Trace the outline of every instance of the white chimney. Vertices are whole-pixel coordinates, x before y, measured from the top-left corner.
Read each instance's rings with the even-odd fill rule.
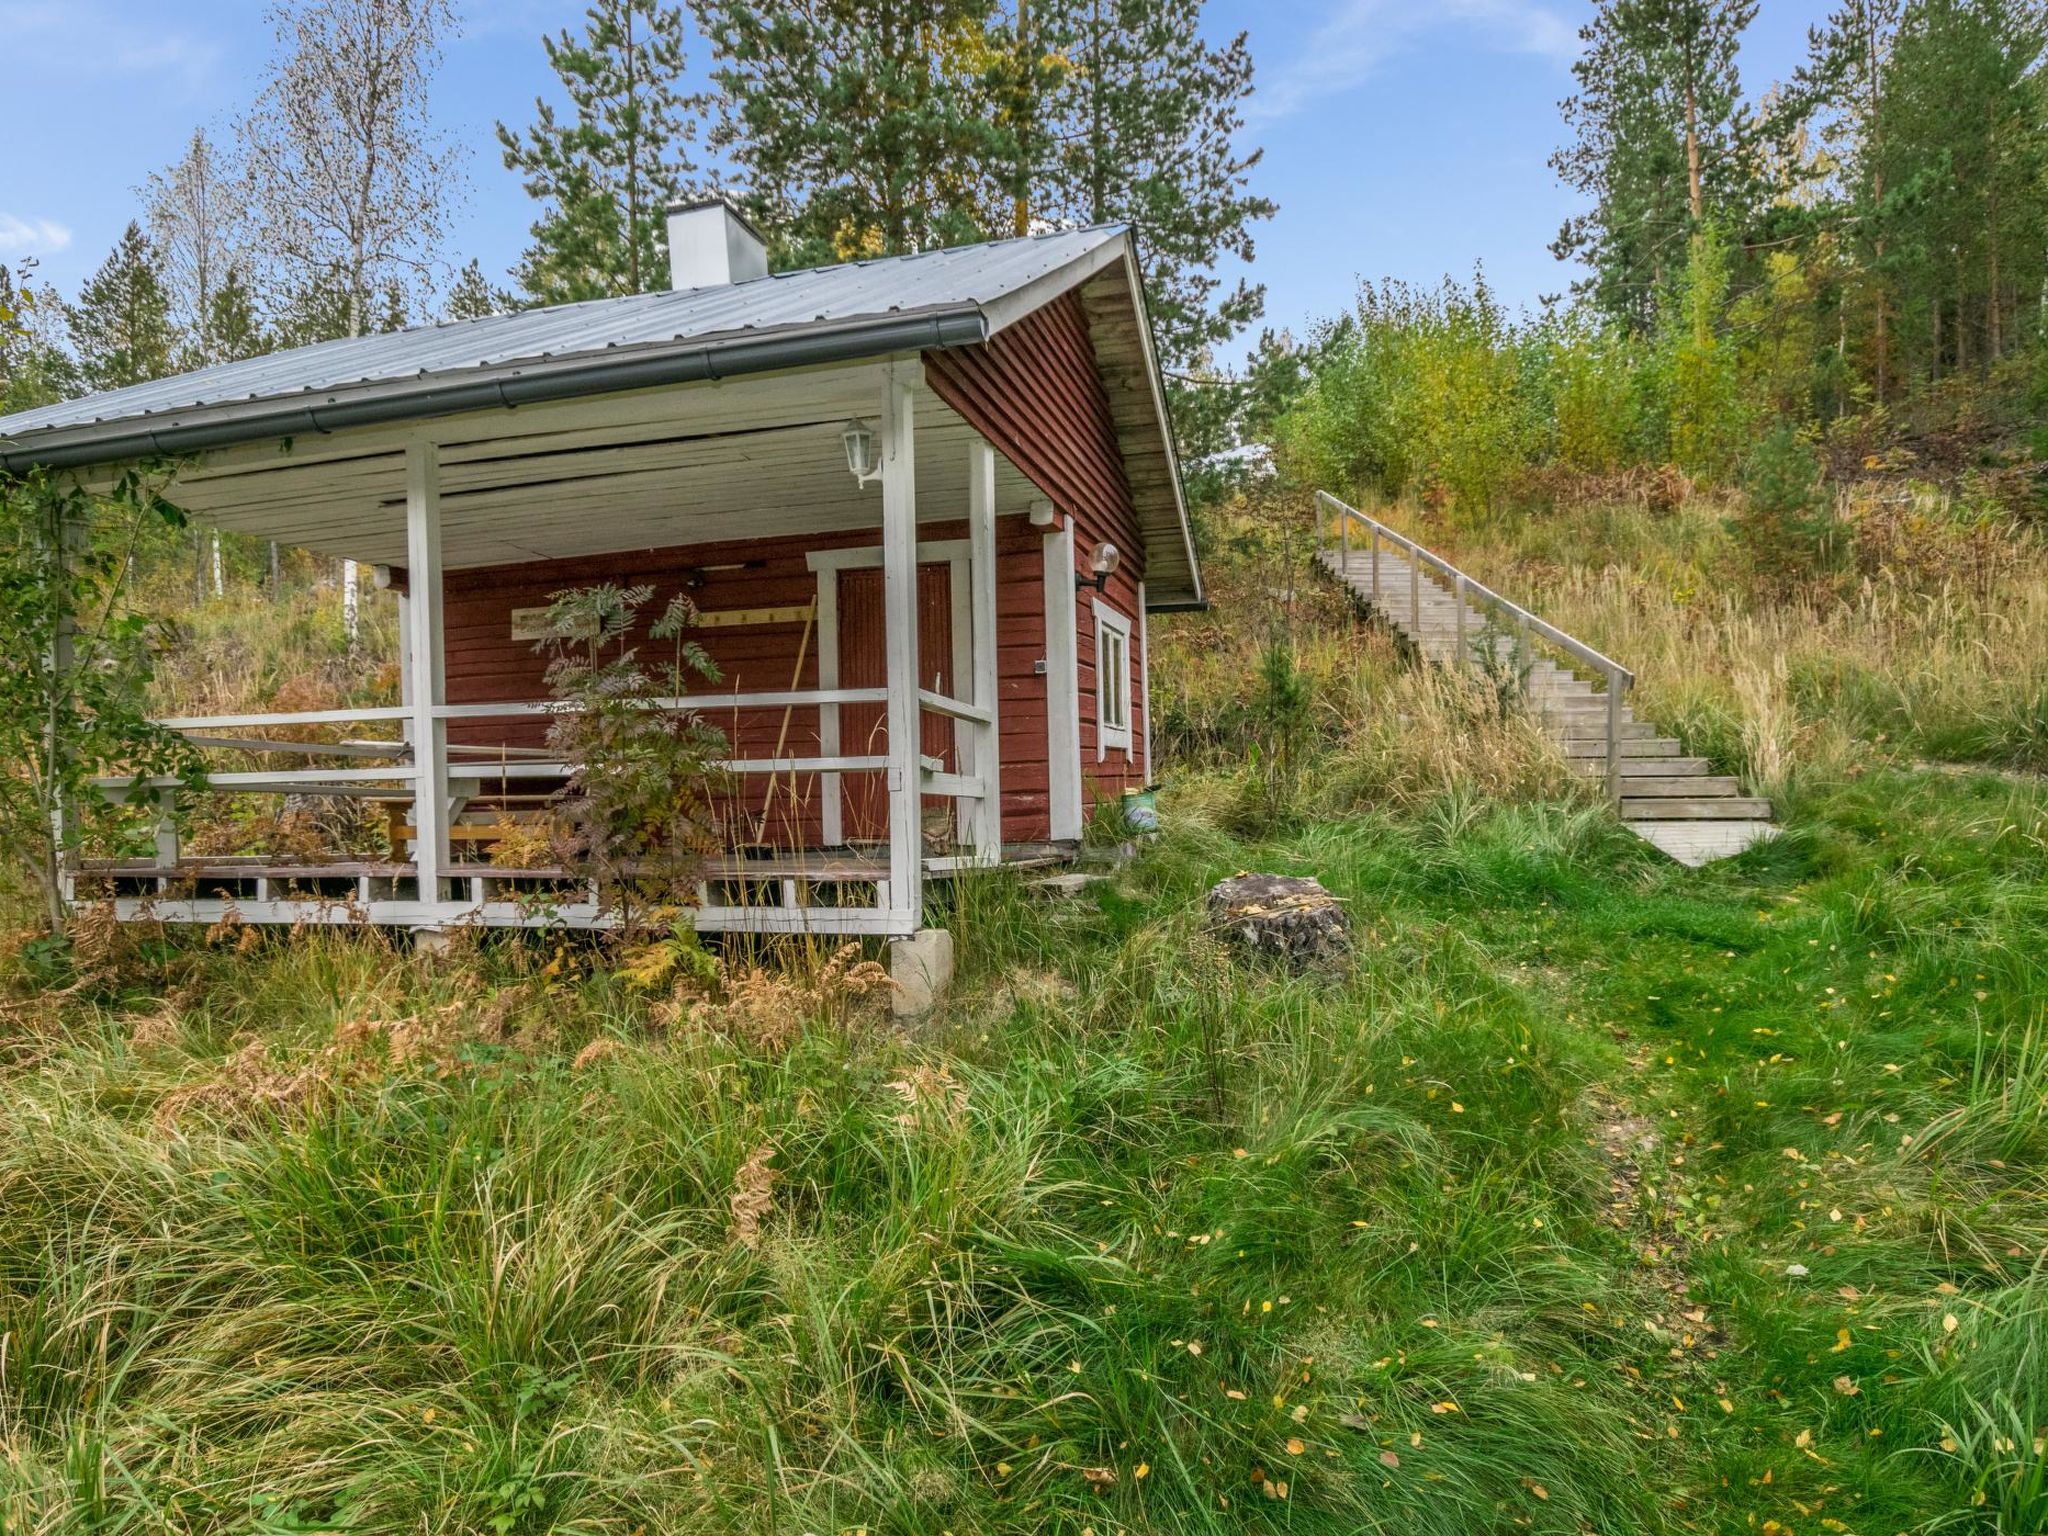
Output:
[[[765,276],[769,272],[765,241],[756,228],[721,198],[671,205],[666,215],[672,289],[679,291],[695,288],[721,286]]]

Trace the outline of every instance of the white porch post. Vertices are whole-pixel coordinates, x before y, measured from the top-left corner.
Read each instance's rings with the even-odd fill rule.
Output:
[[[1077,841],[1082,835],[1082,792],[1080,759],[1076,579],[1072,517],[1044,538],[1044,581],[1050,836],[1054,841]]]
[[[899,364],[887,371],[882,409],[884,610],[887,635],[887,730],[890,819],[890,912],[907,933],[919,925],[922,916],[921,713],[918,698],[918,586],[913,392]]]
[[[1150,684],[1149,630],[1146,586],[1141,580],[1137,589],[1137,609],[1140,691],[1140,704],[1143,714],[1142,743],[1145,783],[1156,781],[1153,753],[1153,723]]]
[[[432,442],[414,441],[406,449],[408,591],[405,612],[407,646],[403,654],[409,675],[406,693],[415,778],[414,791],[415,856],[420,902],[430,906],[442,902],[442,874],[450,861],[447,823],[449,800],[446,722],[435,715],[445,700],[445,663],[442,609],[442,552],[438,449]]]
[[[972,685],[968,700],[991,717],[967,733],[973,741],[972,772],[981,779],[982,797],[975,807],[972,844],[977,858],[987,866],[1002,863],[1002,820],[996,607],[997,593],[995,534],[995,456],[993,446],[977,438],[969,448],[969,602],[972,636]]]

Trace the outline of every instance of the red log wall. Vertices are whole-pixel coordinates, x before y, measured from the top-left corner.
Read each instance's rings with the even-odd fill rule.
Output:
[[[1087,574],[1098,544],[1113,542],[1123,559],[1101,595],[1085,590],[1075,605],[1084,814],[1097,800],[1143,784],[1151,771],[1143,756],[1147,732],[1138,586],[1144,575],[1144,549],[1109,400],[1100,378],[1084,312],[1077,295],[1068,294],[999,333],[985,346],[925,354],[926,377],[936,392],[1021,470],[1074,525],[1076,575]],[[1099,601],[1130,620],[1134,667],[1130,685],[1133,748],[1098,755],[1096,733],[1095,612]]]
[[[805,560],[810,550],[876,545],[877,534],[858,532],[730,542],[449,572],[443,581],[447,696],[451,704],[544,700],[546,659],[530,641],[511,639],[512,610],[545,607],[556,593],[603,582],[654,587],[642,617],[651,622],[677,592],[687,590],[703,611],[808,606],[817,592],[817,577]],[[1038,842],[1049,836],[1046,681],[1036,670],[1045,648],[1041,535],[1021,516],[997,521],[998,673],[1005,839]],[[784,727],[784,709],[719,710],[716,696],[818,687],[818,636],[798,622],[700,629],[691,632],[721,669],[719,684],[690,683],[690,693],[703,699],[705,720],[725,732],[739,758],[773,756]],[[767,840],[786,845],[820,841],[820,791],[813,775],[798,781],[794,809],[787,793],[778,791]],[[451,742],[485,745],[540,746],[546,723],[530,720],[456,722],[450,729]],[[819,710],[811,707],[790,710],[781,756],[819,754]],[[768,785],[765,775],[746,779],[739,804],[758,815]],[[963,522],[920,527],[923,541],[967,538]],[[646,640],[643,627],[634,638],[649,663],[666,655],[665,643]],[[871,747],[844,733],[842,752],[865,756]],[[948,691],[965,691],[946,667]],[[848,803],[861,792],[849,775]]]

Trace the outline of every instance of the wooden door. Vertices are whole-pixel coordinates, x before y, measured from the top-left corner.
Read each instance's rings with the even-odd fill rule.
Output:
[[[839,572],[839,681],[846,688],[883,687],[887,682],[887,637],[882,570],[856,569]],[[952,624],[952,566],[946,561],[918,566],[918,680],[921,687],[958,697],[971,685],[955,676]],[[842,776],[843,833],[848,842],[887,840],[889,804],[886,773],[870,772]],[[881,756],[888,752],[886,706],[880,703],[840,706],[840,753],[849,756]],[[952,720],[927,713],[922,716],[922,752],[944,761],[949,772],[957,766]]]

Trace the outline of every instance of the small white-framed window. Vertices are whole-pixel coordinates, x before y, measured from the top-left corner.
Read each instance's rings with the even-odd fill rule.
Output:
[[[1096,680],[1098,761],[1117,748],[1129,753],[1133,743],[1131,715],[1131,621],[1098,602],[1096,606]]]

